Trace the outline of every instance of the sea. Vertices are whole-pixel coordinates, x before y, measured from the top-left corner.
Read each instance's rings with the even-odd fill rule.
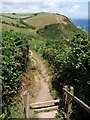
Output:
[[[90,21],[87,19],[70,19],[72,23],[76,25],[77,27],[82,29],[83,30],[84,30],[90,34]]]

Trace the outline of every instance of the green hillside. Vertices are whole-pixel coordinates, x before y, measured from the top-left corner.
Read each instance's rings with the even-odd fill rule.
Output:
[[[2,29],[7,30],[16,30],[14,31],[23,33],[27,34],[31,34],[34,33],[33,36],[37,33],[36,32],[41,36],[42,36],[53,39],[58,39],[62,38],[62,37],[71,39],[72,36],[76,33],[81,32],[81,30],[76,27],[67,17],[59,14],[42,13],[32,14],[16,14],[12,13],[12,14],[7,13],[9,14],[4,14],[0,15],[0,23],[2,23]],[[41,27],[37,27],[35,24],[39,25],[39,23]],[[34,20],[35,22],[32,21]],[[41,22],[39,21],[42,20]]]
[[[64,38],[66,38],[71,39],[75,33],[81,32],[82,34],[82,31],[76,27],[73,23],[70,22],[68,25],[60,24],[61,23],[46,25],[44,28],[37,30],[37,33],[41,35],[42,36],[46,37],[47,38],[55,39],[59,39],[63,37]]]

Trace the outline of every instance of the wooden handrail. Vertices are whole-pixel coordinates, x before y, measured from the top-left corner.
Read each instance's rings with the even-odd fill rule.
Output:
[[[82,101],[72,94],[64,88],[63,87],[64,92],[65,92],[69,95],[82,107],[89,113],[90,113],[90,107],[87,105]]]

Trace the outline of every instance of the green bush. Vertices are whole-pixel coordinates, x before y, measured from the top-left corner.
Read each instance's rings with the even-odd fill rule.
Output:
[[[15,31],[3,31],[2,34],[3,39],[2,42],[2,56],[1,54],[2,60],[2,74],[1,79],[2,77],[2,88],[3,86],[2,95],[2,99],[3,99],[2,103],[3,113],[2,118],[5,119],[9,119],[11,117],[10,114],[10,108],[12,104],[12,99],[16,94],[17,93],[22,79],[22,76],[23,70],[24,72],[27,66],[28,60],[28,54],[29,48],[28,43],[26,39],[23,34],[17,33],[13,32]]]
[[[70,85],[74,87],[75,91],[75,95],[80,99],[90,106],[90,39],[88,39],[86,33],[82,32],[75,34],[71,40],[69,39],[64,38],[56,40],[56,39],[51,40],[47,40],[45,47],[43,49],[43,57],[49,61],[49,63],[53,65],[56,73],[55,77],[54,77],[52,82],[53,88],[54,88],[58,91],[58,95],[62,97],[62,91],[61,91],[64,85]],[[88,115],[87,114],[83,112],[83,117],[83,118]],[[81,110],[80,108],[79,111],[81,111]],[[61,83],[61,87],[60,85]],[[83,108],[82,110],[83,111]]]

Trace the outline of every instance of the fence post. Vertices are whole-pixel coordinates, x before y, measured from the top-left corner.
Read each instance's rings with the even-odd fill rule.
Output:
[[[29,96],[30,98],[29,93],[27,90],[26,93],[25,91],[23,97],[24,95],[24,103],[25,107],[24,108],[25,116],[26,120],[29,120],[30,116],[30,108],[29,104],[30,106],[29,101]]]
[[[67,105],[68,99],[68,95],[64,90],[64,111],[67,112],[67,107],[68,103]],[[68,92],[69,89],[67,85],[65,86],[64,87]]]
[[[68,98],[68,105],[67,114],[69,118],[72,112],[72,102],[73,98],[69,95]],[[70,87],[70,92],[73,96],[74,94],[74,89],[71,85]]]

